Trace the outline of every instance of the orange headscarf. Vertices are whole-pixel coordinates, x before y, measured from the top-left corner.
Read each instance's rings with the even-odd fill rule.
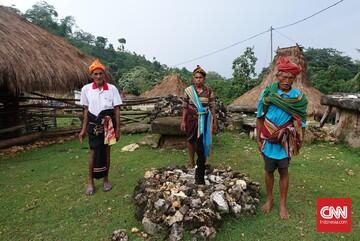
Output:
[[[290,61],[288,58],[284,57],[280,57],[278,61],[277,60],[277,65],[278,71],[287,72],[294,74],[295,76],[299,74],[302,70],[299,66],[291,62]]]
[[[198,64],[197,66],[193,71],[193,75],[197,74],[195,73],[200,73],[201,74],[205,77],[206,77],[206,73],[204,69],[202,69]]]
[[[91,65],[89,66],[88,70],[90,75],[92,74],[94,70],[99,69],[103,70],[105,73],[105,66],[100,63],[99,59],[95,59]]]

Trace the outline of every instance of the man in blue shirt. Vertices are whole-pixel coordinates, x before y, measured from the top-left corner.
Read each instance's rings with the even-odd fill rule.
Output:
[[[278,71],[276,75],[277,81],[268,85],[262,92],[259,97],[257,112],[257,142],[259,149],[263,156],[265,163],[265,182],[266,186],[267,200],[262,208],[263,212],[267,213],[271,210],[273,203],[273,196],[272,192],[274,183],[274,172],[277,168],[280,175],[280,193],[279,214],[281,219],[288,219],[289,217],[286,206],[286,201],[289,181],[288,172],[289,163],[291,156],[297,154],[301,146],[306,120],[306,111],[307,103],[306,96],[300,90],[291,88],[296,76],[302,71],[299,67],[291,62],[287,59],[282,57],[278,60],[277,67]]]

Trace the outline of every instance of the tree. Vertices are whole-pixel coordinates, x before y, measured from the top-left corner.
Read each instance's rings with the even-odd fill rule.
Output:
[[[121,46],[115,50],[113,45],[109,43],[107,38],[102,36],[95,36],[82,30],[73,31],[73,27],[76,26],[75,19],[71,16],[67,16],[59,20],[58,14],[53,6],[45,2],[39,2],[26,11],[24,15],[27,19],[36,25],[56,35],[64,37],[73,45],[78,48],[86,54],[100,59],[102,63],[106,65],[111,75],[116,80],[124,79],[125,88],[131,89],[130,92],[138,94],[151,87],[159,81],[164,75],[169,73],[170,69],[165,65],[160,64],[160,62],[155,59],[152,61],[147,60],[145,57],[134,52],[125,51],[124,44],[126,44],[126,38],[119,38],[118,41]],[[180,71],[183,76],[191,76],[190,72],[185,68]],[[128,79],[134,80],[129,82]],[[135,80],[139,76],[139,80]],[[140,69],[135,67],[142,67]]]
[[[180,69],[178,68],[167,68],[166,73],[167,74],[179,74],[181,79],[182,79],[185,83],[190,84],[192,83],[192,73],[184,67]]]
[[[225,78],[218,73],[214,71],[208,71],[206,77],[206,79],[210,81],[213,80],[225,80]]]
[[[75,24],[75,20],[74,17],[70,16],[66,16],[66,17],[61,19],[60,21],[59,28],[59,35],[65,37],[70,36],[72,33],[72,29]]]
[[[270,69],[270,67],[263,67],[263,68],[259,74],[258,74],[257,78],[259,83],[266,77],[266,75]]]
[[[57,20],[58,14],[53,6],[44,1],[42,1],[35,4],[29,9],[25,12],[24,16],[31,22],[43,28],[52,33],[59,35],[59,26],[57,22]]]
[[[124,38],[119,38],[118,41],[120,45],[118,48],[119,51],[124,51],[125,47],[124,49],[124,45],[126,44],[126,39]]]
[[[329,48],[323,48],[319,49],[313,48],[309,48],[304,51],[305,58],[308,62],[308,72],[309,76],[314,75],[317,71],[324,70],[328,69],[331,65],[336,65],[348,71],[345,74],[347,75],[342,78],[347,79],[352,78],[357,72],[358,68],[349,56],[343,56],[341,52],[335,49]]]
[[[121,90],[125,91],[126,92],[138,95],[150,89],[160,81],[160,77],[158,72],[152,72],[148,71],[145,67],[139,66],[137,66],[132,69],[126,73],[122,75],[122,77],[118,80],[118,84]]]
[[[254,53],[253,48],[249,47],[247,47],[242,55],[237,58],[233,61],[232,67],[233,71],[233,77],[232,81],[233,89],[233,94],[235,97],[241,95],[252,88],[259,83],[251,78],[256,76],[255,67],[257,59]]]
[[[153,62],[154,70],[156,71],[160,71],[161,72],[162,71],[162,67],[163,67],[159,61],[158,62],[154,56],[153,58]]]
[[[346,87],[347,85],[347,91],[345,92],[349,92],[356,93],[360,92],[360,70],[359,72],[353,79],[348,81]]]
[[[329,48],[316,49],[314,48],[308,48],[304,53],[305,56],[308,62],[308,68],[307,70],[309,78],[312,82],[313,86],[320,90],[322,92],[326,94],[331,94],[335,92],[350,92],[354,91],[349,86],[353,86],[354,78],[359,71],[359,65],[355,62],[348,56],[343,56],[341,52],[335,49]],[[351,80],[353,82],[347,82]],[[356,89],[356,83],[355,86]]]
[[[228,104],[229,104],[234,100],[233,95],[232,88],[233,90],[232,83],[231,81],[230,81],[218,79],[207,79],[206,82],[208,86],[212,89],[216,97],[217,96],[223,103]]]
[[[85,32],[81,30],[79,31],[74,32],[73,36],[72,36],[75,41],[80,42],[84,44],[91,45],[93,45],[95,41],[95,36],[89,33]]]
[[[115,50],[113,44],[110,43],[108,47],[108,50],[112,51],[110,52],[115,52]]]
[[[95,46],[101,49],[105,49],[106,45],[107,45],[108,39],[104,37],[100,36],[97,36],[95,40]]]

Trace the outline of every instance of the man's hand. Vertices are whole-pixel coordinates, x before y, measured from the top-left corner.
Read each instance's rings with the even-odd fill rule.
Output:
[[[115,106],[114,108],[115,114],[115,123],[116,121],[115,133],[116,141],[118,141],[120,137],[120,108],[119,106]]]
[[[85,139],[86,134],[85,130],[81,130],[81,131],[78,136],[79,138],[80,143],[82,144],[83,142],[84,137]]]
[[[82,127],[81,131],[78,136],[81,144],[83,143],[83,139],[84,139],[86,135],[86,131],[88,126],[88,108],[87,106],[83,106],[83,114]]]
[[[211,132],[213,135],[217,133],[218,131],[217,118],[216,120],[215,110],[213,110],[212,115],[213,116],[212,121],[212,128]]]
[[[257,118],[256,121],[256,140],[258,147],[259,152],[262,153],[263,141],[265,141],[260,138],[261,134],[261,130],[263,126],[264,122],[264,118]]]
[[[185,132],[186,130],[186,125],[185,121],[182,121],[180,127],[181,131]]]

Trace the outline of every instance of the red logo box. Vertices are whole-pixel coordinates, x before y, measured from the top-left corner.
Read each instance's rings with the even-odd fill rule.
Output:
[[[317,198],[317,232],[351,232],[352,228],[351,219],[351,198]]]

